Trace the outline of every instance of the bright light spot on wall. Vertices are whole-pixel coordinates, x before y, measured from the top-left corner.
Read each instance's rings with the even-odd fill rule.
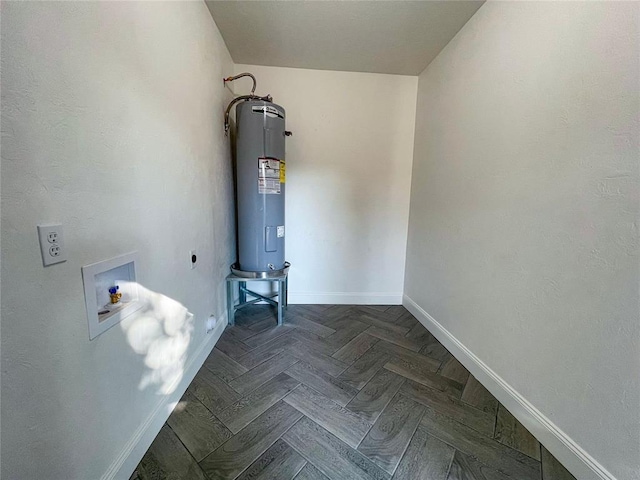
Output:
[[[167,395],[173,392],[182,378],[188,349],[194,327],[193,322],[193,315],[180,303],[166,296],[150,290],[138,284],[139,294],[139,300],[142,305],[139,311],[123,320],[120,324],[129,344],[137,354],[144,356],[144,363],[147,369],[143,375],[139,385],[140,390],[155,386],[159,394]]]

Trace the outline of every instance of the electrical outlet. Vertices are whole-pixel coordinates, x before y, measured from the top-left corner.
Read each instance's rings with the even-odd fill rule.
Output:
[[[215,316],[214,315],[210,315],[206,323],[206,333],[210,333],[215,328],[217,321]]]
[[[48,224],[46,225],[38,225],[37,227],[43,263],[44,267],[54,264],[64,262],[67,260],[66,251],[64,247],[62,224]]]
[[[196,252],[195,250],[191,250],[189,253],[191,269],[195,269],[196,267],[197,257]]]

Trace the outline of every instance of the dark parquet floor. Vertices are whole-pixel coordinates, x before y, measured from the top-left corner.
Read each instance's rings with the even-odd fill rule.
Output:
[[[574,478],[407,310],[400,306],[290,305],[283,327],[275,325],[274,311],[268,306],[250,306],[238,312],[235,326],[228,327],[136,469],[131,479],[308,479],[549,480],[568,480]]]

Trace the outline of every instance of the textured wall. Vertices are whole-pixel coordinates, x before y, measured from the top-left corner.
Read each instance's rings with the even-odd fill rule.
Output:
[[[220,80],[233,72],[232,61],[204,3],[180,2],[2,2],[2,477],[32,479],[96,479],[106,471],[167,392],[186,386],[179,381],[194,353],[208,341],[203,324],[210,313],[224,313],[223,279],[234,256],[232,189],[228,143],[223,135],[222,114],[229,98]],[[134,322],[129,319],[89,342],[80,266],[135,250],[140,252],[138,275],[148,302]],[[62,221],[70,261],[43,269],[36,234],[37,223]],[[190,270],[189,250],[195,248],[200,256],[196,270]]]
[[[270,93],[287,112],[287,129],[294,132],[287,140],[286,257],[292,264],[289,286],[291,302],[299,303],[400,303],[403,289],[405,257],[417,84],[417,77],[241,65],[235,65],[236,72],[251,71],[257,76],[259,95]],[[238,81],[233,87],[238,94],[249,90],[250,81],[243,85]]]
[[[639,213],[639,3],[487,2],[480,10],[422,74],[419,83],[405,293],[619,479],[639,478],[640,390],[638,217]]]

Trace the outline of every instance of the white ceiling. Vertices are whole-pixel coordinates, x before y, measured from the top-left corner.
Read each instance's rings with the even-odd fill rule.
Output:
[[[218,1],[206,0],[207,4],[235,63],[316,69],[418,75],[423,70],[480,7],[484,0],[461,1],[452,0],[434,1],[427,0],[419,1],[299,1]]]

